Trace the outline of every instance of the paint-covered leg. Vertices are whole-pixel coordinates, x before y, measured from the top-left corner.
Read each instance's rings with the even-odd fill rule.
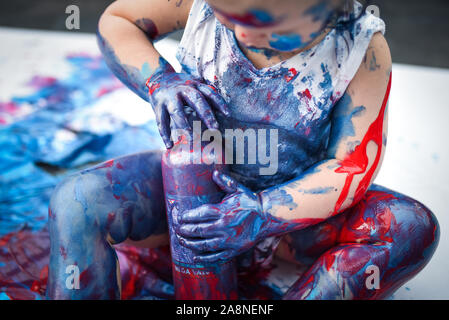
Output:
[[[160,161],[161,161],[161,151],[151,151],[117,158],[70,176],[56,187],[51,199],[49,211],[49,226],[51,246],[47,297],[53,299],[120,299],[120,284],[117,258],[112,245],[129,239],[137,241],[153,236],[163,235],[167,230]],[[79,271],[79,289],[75,278]]]
[[[342,214],[344,220],[333,220],[342,223],[340,227],[330,232],[327,238],[330,244],[335,241],[336,245],[323,253],[290,289],[285,295],[284,299],[382,299],[389,296],[402,285],[413,277],[426,266],[436,249],[439,239],[439,227],[435,216],[424,206],[411,198],[378,186],[373,186],[357,205]]]

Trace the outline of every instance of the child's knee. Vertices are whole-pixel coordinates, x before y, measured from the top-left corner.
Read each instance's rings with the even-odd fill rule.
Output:
[[[389,197],[384,200],[377,203],[374,207],[376,215],[376,220],[378,224],[377,235],[387,242],[391,248],[390,259],[400,265],[409,266],[411,270],[417,271],[424,267],[430,260],[438,245],[439,239],[439,225],[435,216],[428,208],[418,201],[404,195],[392,191]]]
[[[58,184],[54,190],[50,199],[49,218],[50,228],[54,228],[68,235],[72,234],[75,236],[81,233],[106,233],[110,226],[111,214],[115,212],[118,207],[112,193],[107,190],[110,189],[110,185],[99,176],[89,173],[79,173],[68,177]],[[122,219],[120,223],[123,229],[129,229],[129,223],[127,228],[126,219]]]
[[[438,245],[440,233],[439,224],[436,217],[428,208],[418,201],[405,196],[394,208],[397,218],[397,223],[402,225],[402,231],[405,241],[410,239],[413,243],[411,250],[414,250],[417,256],[421,254],[420,258],[425,261],[429,261]]]

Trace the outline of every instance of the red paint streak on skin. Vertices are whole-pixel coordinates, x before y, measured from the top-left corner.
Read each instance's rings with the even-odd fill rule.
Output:
[[[107,226],[109,229],[109,227],[113,222],[115,218],[115,214],[114,212],[110,212],[109,214],[108,212],[107,221]]]
[[[288,74],[284,76],[285,80],[288,82],[290,82],[297,74],[297,70],[294,68],[292,68],[288,70]]]
[[[391,81],[392,77],[390,74],[390,79],[388,85],[386,94],[381,109],[377,118],[370,126],[362,142],[355,149],[351,154],[347,155],[346,159],[340,162],[340,167],[335,170],[336,173],[346,173],[348,174],[342,191],[336,203],[333,215],[338,214],[343,204],[347,198],[353,179],[355,175],[365,173],[368,166],[367,146],[370,141],[374,141],[378,147],[374,162],[370,169],[365,175],[359,184],[355,193],[353,203],[359,202],[366,192],[370,184],[372,178],[378,166],[381,157],[383,142],[383,123],[385,111],[389,96],[391,87]]]
[[[305,135],[308,136],[310,134],[311,130],[311,129],[312,128],[308,127],[305,132]]]
[[[30,288],[31,291],[38,293],[38,294],[45,295],[46,286],[48,277],[48,265],[45,265],[40,272],[39,279],[40,280],[34,280]]]
[[[335,252],[332,254],[339,257],[336,267],[337,270],[343,277],[348,278],[355,275],[357,273],[364,267],[365,267],[370,260],[371,256],[369,248],[365,246],[361,246],[359,247],[355,247],[350,250],[346,250],[342,249]]]
[[[146,81],[146,86],[149,90],[149,95],[151,95],[155,92],[154,91],[161,87],[159,83],[153,84],[150,85],[151,77]]]
[[[142,266],[140,263],[136,263],[138,262],[140,258],[139,254],[135,248],[129,248],[129,256],[130,260],[137,262],[132,264],[132,265],[136,267],[130,269],[130,277],[123,288],[121,294],[121,299],[125,300],[131,298],[135,295],[137,291],[136,289],[136,285],[141,277],[142,275]]]
[[[110,184],[112,184],[112,173],[111,171],[107,171],[106,176]]]
[[[246,38],[246,34],[245,33],[241,33],[241,36],[242,38]]]
[[[324,255],[324,257],[325,267],[327,271],[331,271],[330,270],[335,261],[336,257],[336,256],[332,254],[327,254],[329,255]]]
[[[94,276],[89,268],[81,272],[79,280],[80,281],[80,285],[82,288],[86,288],[93,280],[94,282]]]
[[[4,236],[5,237],[0,238],[0,246],[4,246],[8,244],[10,240],[15,234],[16,233],[11,233]]]
[[[299,219],[293,220],[293,223],[298,224],[305,225],[303,226],[308,226],[318,224],[326,220],[327,219],[317,218],[302,218],[304,219]],[[290,223],[291,222],[287,222],[286,225],[289,225]]]
[[[393,200],[397,200],[397,198],[390,194],[383,192],[375,191],[371,191],[365,194],[364,199],[357,203],[353,210],[366,213],[368,214],[360,215],[360,219],[355,220],[351,219],[349,223],[344,224],[340,231],[338,239],[338,243],[349,243],[353,242],[362,243],[371,243],[374,241],[382,241],[390,243],[393,241],[391,233],[395,229],[396,221],[392,212],[388,207],[382,207],[382,211],[377,209],[375,217],[368,216],[369,212],[372,212],[370,208],[375,203],[389,203]],[[376,235],[375,239],[373,239],[372,231],[375,231]]]
[[[108,161],[107,161],[103,164],[102,165],[97,167],[98,169],[103,168],[109,168],[113,166],[114,162],[114,160],[110,160]]]
[[[119,163],[117,163],[116,166],[117,168],[122,170],[125,168]]]
[[[311,99],[312,99],[311,93],[310,93],[309,89],[307,89],[301,93],[310,100]]]
[[[64,247],[62,246],[60,246],[60,254],[65,260],[67,257],[67,253]]]
[[[312,285],[314,281],[314,275],[311,275],[308,280],[304,283],[304,287],[309,286],[307,285]]]
[[[377,217],[380,221],[380,228],[379,232],[380,234],[379,236],[381,240],[390,243],[394,242],[392,237],[387,235],[390,231],[392,224],[392,223],[396,224],[395,218],[393,214],[390,209],[391,208],[385,208],[382,212],[378,213]]]

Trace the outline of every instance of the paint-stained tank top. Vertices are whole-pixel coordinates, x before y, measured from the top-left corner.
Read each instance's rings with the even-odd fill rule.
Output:
[[[385,23],[379,18],[367,13],[344,29],[336,28],[329,32],[323,40],[315,46],[271,67],[257,69],[239,48],[233,31],[226,28],[216,19],[210,6],[203,0],[195,0],[177,53],[177,57],[184,71],[216,87],[227,103],[231,112],[231,117],[225,117],[216,112],[221,131],[228,129],[254,129],[257,137],[258,129],[266,129],[266,145],[261,152],[270,153],[270,129],[277,129],[276,157],[268,158],[277,163],[261,162],[258,156],[255,164],[251,163],[246,151],[244,155],[244,163],[230,165],[231,174],[248,187],[257,191],[285,182],[300,175],[308,168],[325,159],[331,126],[331,116],[334,105],[342,97],[361,64],[373,35],[377,32],[385,33]],[[269,168],[272,173],[277,165],[275,174],[261,175],[260,167]],[[356,1],[353,13],[356,17],[363,7]],[[250,152],[255,152],[254,145],[250,142]],[[258,148],[262,147],[256,142]]]

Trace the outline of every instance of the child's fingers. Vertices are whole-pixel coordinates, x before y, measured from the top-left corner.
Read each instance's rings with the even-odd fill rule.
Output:
[[[239,191],[239,185],[237,181],[233,178],[227,175],[216,170],[214,170],[213,175],[212,177],[214,181],[221,189],[227,193],[235,193],[235,192]]]
[[[169,149],[173,146],[173,142],[170,139],[170,133],[171,135],[170,126],[170,117],[168,112],[165,107],[166,106],[159,106],[161,107],[155,109],[155,115],[158,128],[160,134],[163,141],[167,148],[168,149]]]
[[[231,115],[230,114],[228,107],[225,101],[222,96],[215,91],[216,89],[208,85],[202,83],[198,83],[197,88],[204,96],[207,99],[212,103],[212,105],[222,113],[227,116]]]
[[[228,260],[229,258],[229,252],[225,250],[226,251],[222,251],[206,255],[201,255],[194,257],[194,261],[197,263],[212,263],[216,262],[220,260]]]
[[[185,101],[188,105],[196,111],[198,115],[205,124],[209,129],[218,129],[218,123],[214,115],[210,106],[205,99],[201,93],[195,89],[196,90],[191,90],[182,94]]]
[[[200,223],[198,224],[183,224],[177,229],[176,233],[180,236],[187,238],[212,238],[217,237],[222,234],[216,230],[217,228],[215,223]]]
[[[210,252],[217,251],[222,249],[222,245],[224,241],[222,238],[203,239],[191,240],[178,236],[178,238],[180,242],[183,246],[195,251],[200,252]]]
[[[176,97],[167,104],[167,108],[171,118],[174,122],[177,128],[182,129],[186,129],[190,131],[191,127],[187,119],[186,115],[184,111],[184,105],[180,98]]]
[[[183,212],[178,219],[179,223],[190,223],[209,222],[218,219],[221,215],[219,211],[211,205],[204,205],[197,208]]]

